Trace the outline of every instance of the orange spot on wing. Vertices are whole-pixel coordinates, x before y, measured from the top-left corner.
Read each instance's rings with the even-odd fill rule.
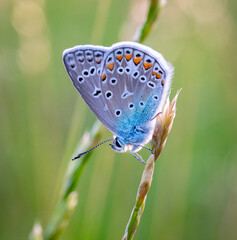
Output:
[[[109,63],[107,66],[107,68],[111,70],[112,71],[114,67],[114,63]]]
[[[157,73],[156,74],[156,79],[158,79],[162,78],[162,75],[161,75]]]
[[[136,65],[137,65],[141,62],[142,58],[140,57],[134,57],[133,60],[135,64]]]
[[[120,55],[116,57],[119,61],[121,61],[123,57],[123,55]]]
[[[154,70],[152,73],[152,75],[156,75],[157,74]]]
[[[101,62],[101,59],[96,59],[96,62],[99,63]]]
[[[106,76],[105,72],[102,76],[102,80],[103,82],[106,78]]]
[[[132,54],[127,54],[129,55],[125,55],[126,60],[128,61],[132,58]]]
[[[164,86],[164,80],[161,81],[162,86]]]
[[[144,65],[144,66],[146,70],[152,67],[152,63],[145,62]]]

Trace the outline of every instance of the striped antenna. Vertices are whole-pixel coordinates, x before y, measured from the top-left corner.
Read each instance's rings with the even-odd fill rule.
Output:
[[[100,143],[87,151],[84,152],[77,155],[76,157],[72,158],[72,160],[78,159],[79,158],[83,156],[94,149],[103,144],[109,141],[113,141],[115,139],[109,139],[107,140],[106,140]]]

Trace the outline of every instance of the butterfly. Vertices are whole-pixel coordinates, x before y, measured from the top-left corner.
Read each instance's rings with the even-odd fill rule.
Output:
[[[111,131],[115,136],[113,139],[109,139],[96,146],[98,146],[108,141],[113,141],[111,145],[112,149],[118,152],[123,152],[130,150],[131,154],[140,161],[144,163],[143,159],[137,152],[142,148],[150,149],[144,146],[151,138],[154,129],[155,119],[162,110],[170,91],[173,68],[171,64],[167,62],[160,53],[144,45],[134,42],[120,42],[108,47],[89,45],[81,45],[66,49],[63,53],[63,61],[67,72],[75,87],[90,108],[107,129]],[[80,157],[95,148],[95,147],[87,151],[78,155],[75,159]]]

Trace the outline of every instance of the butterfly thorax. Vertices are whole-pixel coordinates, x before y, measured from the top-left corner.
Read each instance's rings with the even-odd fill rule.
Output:
[[[116,151],[119,152],[127,152],[125,151],[130,150],[133,152],[139,151],[141,149],[141,145],[143,145],[147,143],[150,140],[152,132],[153,132],[152,128],[147,126],[142,126],[140,127],[134,127],[132,131],[128,132],[127,131],[121,132],[119,132],[119,136],[116,136],[113,142],[113,144],[111,144],[111,148]]]

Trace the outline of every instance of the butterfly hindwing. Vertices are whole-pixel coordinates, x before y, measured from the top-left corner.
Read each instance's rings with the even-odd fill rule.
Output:
[[[133,83],[130,78],[130,75],[132,71],[132,66],[129,66],[126,59],[124,55],[125,49],[119,48],[112,51],[106,56],[102,70],[102,79],[104,75],[107,79],[100,81],[102,82],[101,86],[103,95],[104,95],[106,103],[110,112],[114,119],[118,128],[123,128],[130,127],[125,123],[128,123],[129,118],[128,117],[129,113],[128,108],[129,104],[134,104],[134,88]],[[120,120],[123,119],[123,121]]]
[[[140,125],[150,121],[159,111],[161,111],[169,90],[172,73],[172,67],[170,67],[164,59],[162,55],[147,47],[136,43],[127,42],[124,42],[113,45],[110,52],[108,52],[103,63],[102,70],[101,88],[109,111],[117,126],[117,132],[129,132]],[[106,79],[102,77],[106,75]]]

